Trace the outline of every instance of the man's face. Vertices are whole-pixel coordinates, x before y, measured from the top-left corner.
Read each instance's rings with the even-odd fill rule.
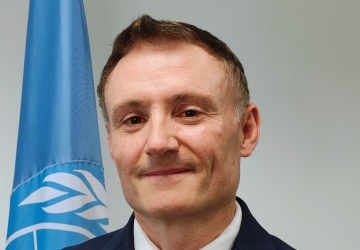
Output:
[[[116,165],[125,197],[130,206],[140,215],[155,217],[196,214],[200,212],[215,211],[234,200],[240,177],[240,151],[242,136],[240,125],[236,122],[233,104],[234,96],[232,89],[225,84],[222,63],[211,56],[203,49],[195,45],[183,43],[164,46],[139,45],[120,60],[110,76],[105,90],[106,106],[109,115],[108,138],[111,154]]]

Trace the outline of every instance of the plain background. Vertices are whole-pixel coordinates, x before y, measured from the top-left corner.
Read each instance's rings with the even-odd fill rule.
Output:
[[[111,44],[115,36],[141,14],[146,13],[157,19],[167,19],[188,22],[211,32],[229,45],[243,63],[251,94],[251,101],[258,105],[262,119],[260,141],[252,157],[242,160],[240,186],[237,194],[245,200],[256,218],[267,231],[279,237],[297,249],[358,249],[360,244],[359,236],[360,218],[359,180],[360,174],[360,118],[359,113],[360,95],[360,2],[356,0],[309,0],[295,1],[277,0],[239,1],[232,0],[212,1],[184,0],[180,1],[166,0],[84,0],[89,32],[95,84],[111,50]],[[0,233],[5,241],[7,228],[9,205],[15,161],[21,94],[28,10],[28,0],[2,0],[0,4],[0,153],[1,174],[0,179]],[[132,211],[124,200],[115,167],[110,158],[103,120],[98,112],[111,231],[124,225]]]

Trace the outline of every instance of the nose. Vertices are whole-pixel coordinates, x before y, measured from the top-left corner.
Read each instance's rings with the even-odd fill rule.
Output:
[[[153,156],[161,156],[168,153],[173,153],[179,151],[179,143],[176,137],[176,129],[173,125],[171,121],[164,118],[158,117],[154,117],[149,120],[150,124],[147,141],[145,147],[145,154]]]

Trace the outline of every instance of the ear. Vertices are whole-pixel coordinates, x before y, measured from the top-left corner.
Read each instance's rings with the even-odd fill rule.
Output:
[[[113,160],[114,160],[113,154],[113,150],[111,138],[111,134],[110,129],[108,124],[104,125],[106,126],[107,135],[107,139],[109,146],[110,153]]]
[[[259,139],[260,127],[260,115],[257,107],[254,103],[250,103],[247,107],[245,111],[241,120],[241,130],[242,128],[241,137],[241,157],[249,157],[255,148]]]

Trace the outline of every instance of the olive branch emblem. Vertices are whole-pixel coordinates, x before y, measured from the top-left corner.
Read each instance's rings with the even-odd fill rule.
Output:
[[[105,189],[101,183],[90,172],[83,170],[74,170],[74,172],[79,172],[86,178],[95,194],[95,197],[85,183],[76,175],[68,173],[56,173],[49,175],[43,180],[43,184],[50,182],[58,184],[76,191],[83,194],[72,197],[66,199],[49,206],[45,204],[41,207],[45,212],[54,214],[70,212],[76,210],[93,201],[100,201],[101,205],[92,206],[84,211],[75,214],[87,219],[93,220],[107,218],[106,198]],[[69,193],[47,186],[42,186],[27,197],[18,205],[20,206],[37,203],[43,203]]]
[[[42,183],[43,185],[25,198],[18,206],[22,206],[34,204],[39,204],[43,203],[41,206],[42,210],[50,214],[54,214],[73,213],[87,220],[94,220],[107,219],[106,196],[104,187],[98,179],[92,174],[85,170],[72,170],[83,176],[88,185],[76,174],[62,172],[51,174],[45,177]],[[28,233],[32,232],[34,237],[34,248],[37,249],[37,230],[44,229],[54,229],[80,233],[90,238],[96,237],[95,235],[86,229],[79,226],[66,224],[46,222],[29,226],[14,233],[7,239],[6,245],[8,245],[17,238]],[[107,230],[106,225],[104,225],[99,222],[98,223],[106,232]],[[70,198],[61,199],[68,196]],[[63,190],[72,190],[68,192]]]

